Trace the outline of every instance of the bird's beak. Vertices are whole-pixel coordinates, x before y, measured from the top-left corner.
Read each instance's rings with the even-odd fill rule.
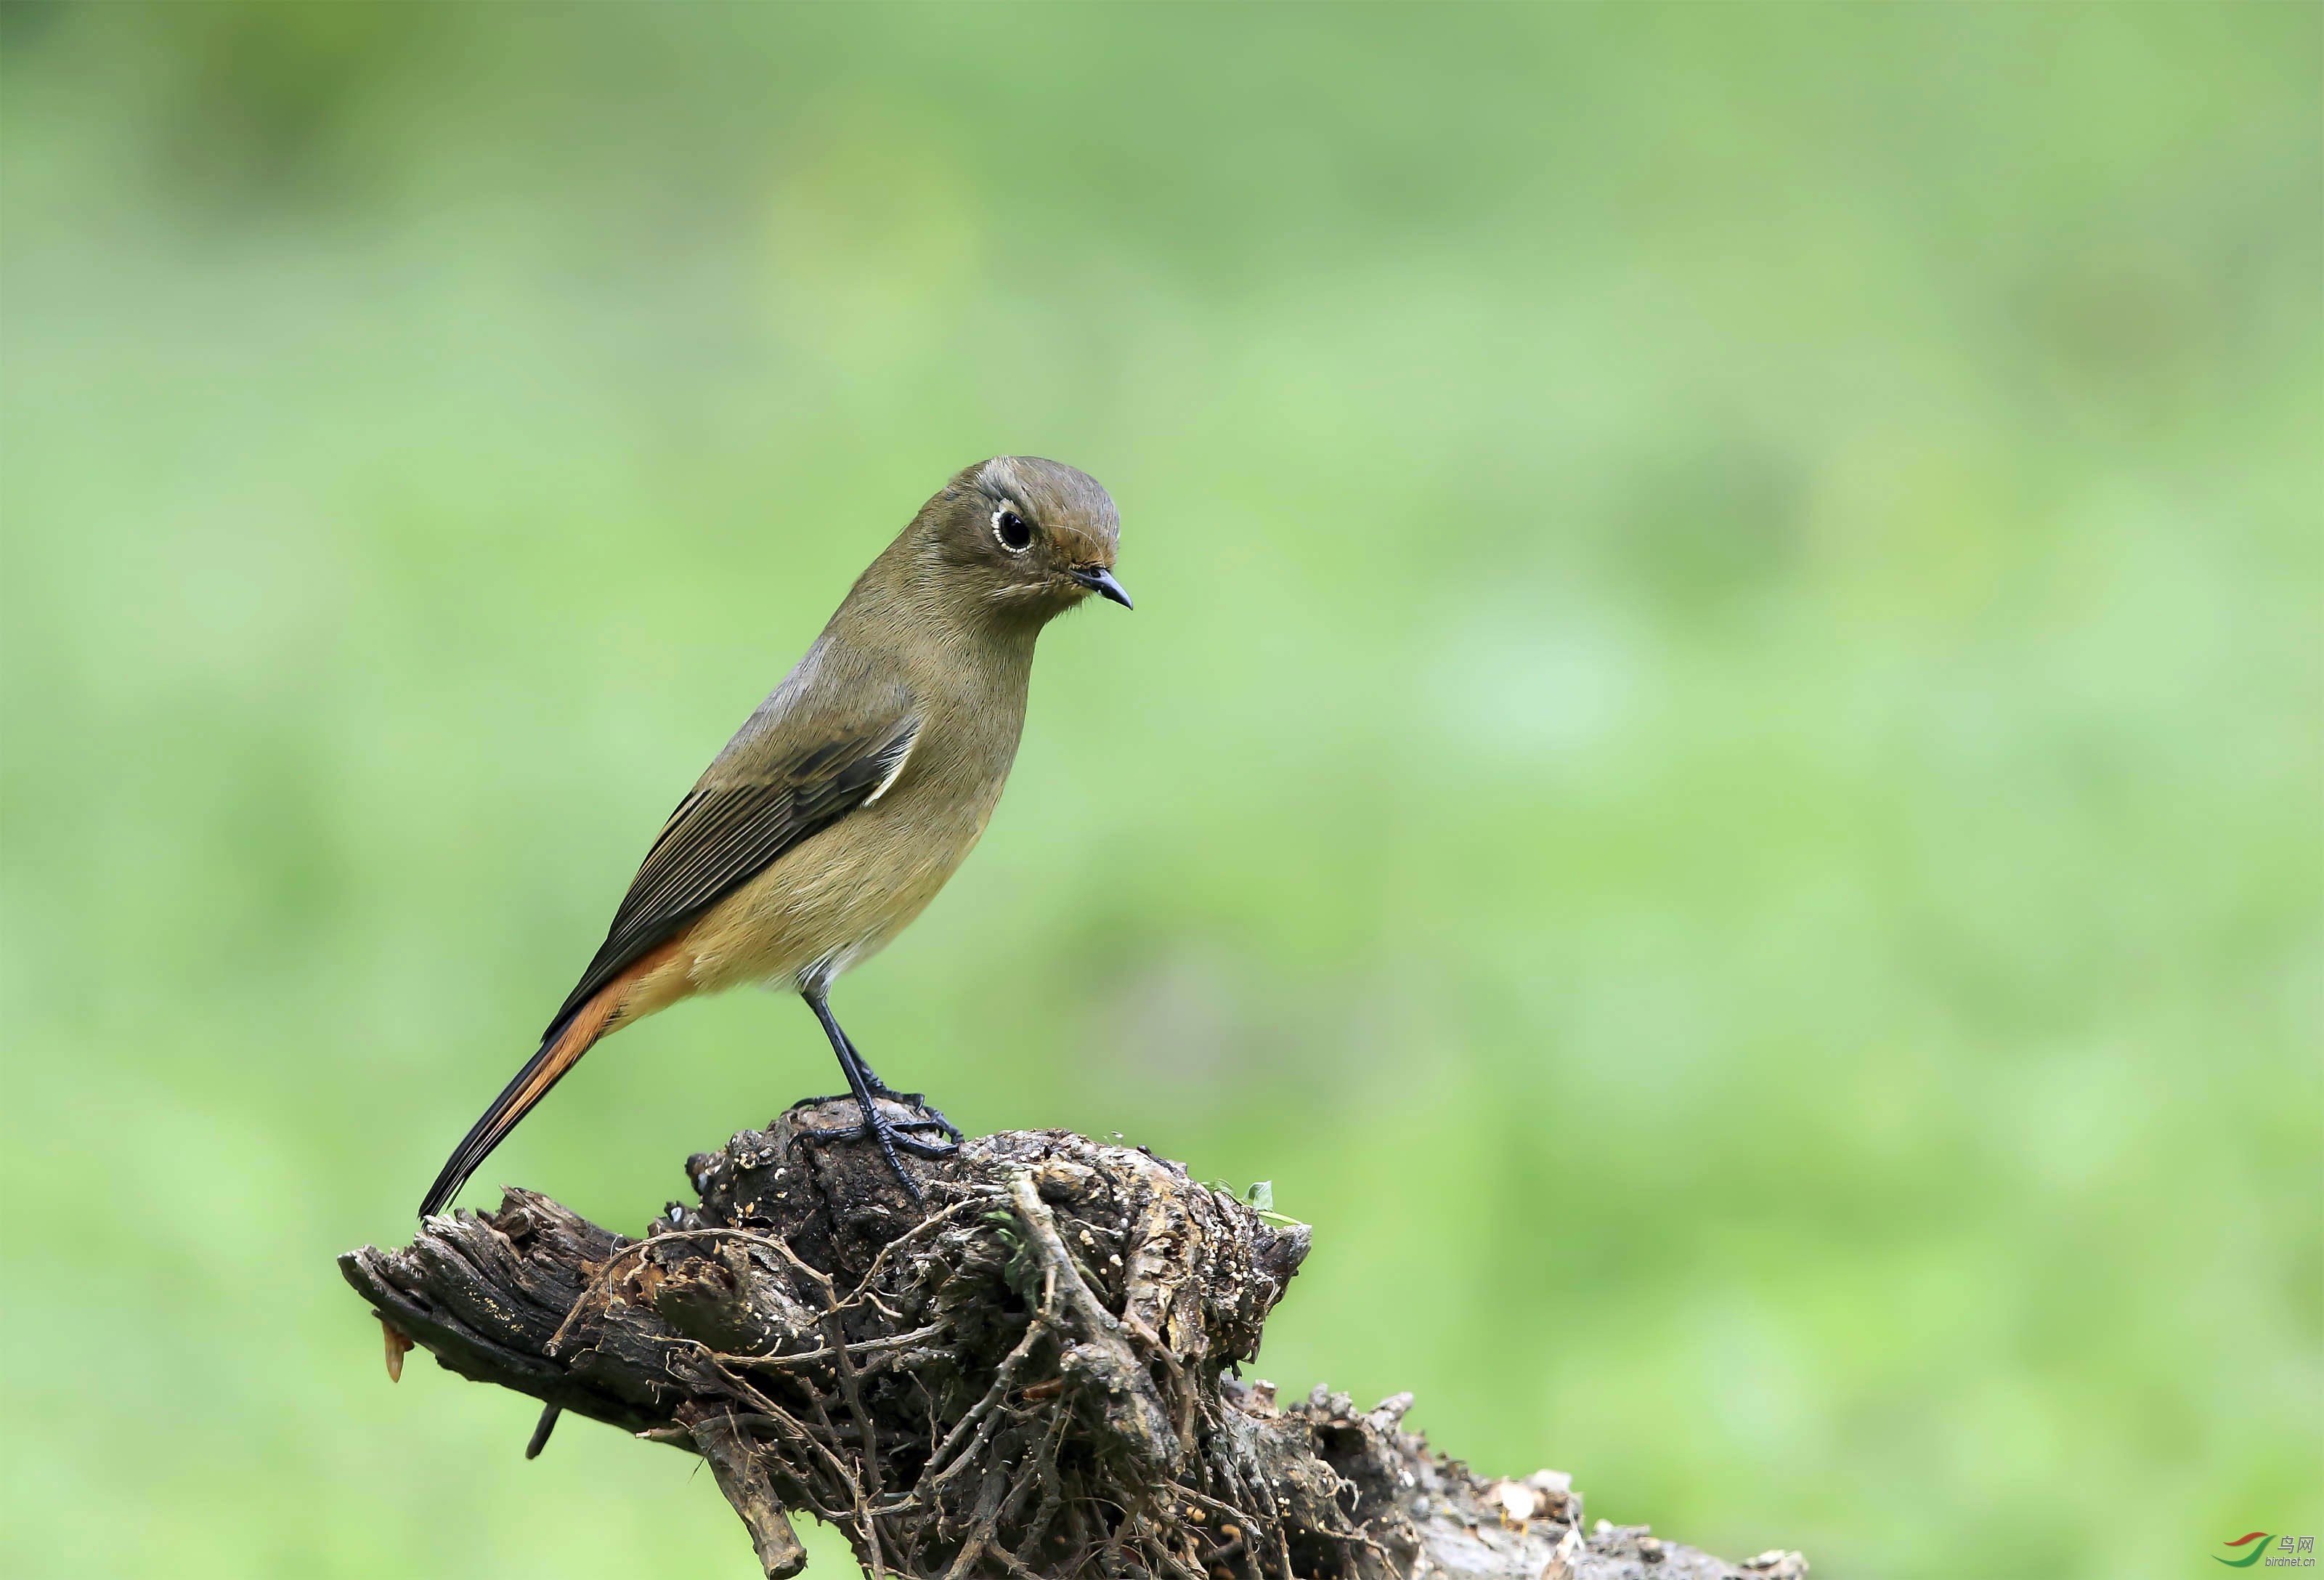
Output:
[[[1069,573],[1079,583],[1126,608],[1134,608],[1131,599],[1109,569],[1102,568],[1082,568],[1074,569]]]

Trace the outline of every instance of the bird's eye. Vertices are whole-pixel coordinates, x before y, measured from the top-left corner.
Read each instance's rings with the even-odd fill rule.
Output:
[[[1031,544],[1033,530],[1019,513],[1004,506],[995,511],[992,517],[993,532],[997,541],[1005,550],[1013,554],[1024,552]]]

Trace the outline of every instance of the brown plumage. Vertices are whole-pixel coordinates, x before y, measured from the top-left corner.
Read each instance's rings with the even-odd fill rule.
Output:
[[[881,947],[923,910],[978,839],[999,797],[1021,735],[1035,639],[1046,623],[1094,592],[1129,605],[1113,577],[1119,523],[1111,498],[1088,476],[1050,460],[1001,457],[959,472],[862,576],[808,652],[720,753],[657,836],[595,956],[549,1026],[540,1048],[457,1147],[422,1204],[422,1215],[438,1211],[492,1150],[597,1039],[686,997],[754,982],[796,989],[821,1021],[863,1114],[863,1126],[910,1190],[895,1150],[937,1153],[950,1146],[912,1132],[955,1133],[941,1115],[899,1126],[881,1115],[872,1099],[889,1094],[831,1017],[825,995],[837,975]]]

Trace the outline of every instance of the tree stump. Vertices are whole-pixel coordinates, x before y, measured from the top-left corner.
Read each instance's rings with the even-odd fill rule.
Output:
[[[607,1232],[534,1192],[511,1189],[495,1213],[431,1217],[408,1248],[349,1252],[339,1265],[386,1327],[391,1374],[414,1343],[459,1375],[529,1393],[546,1405],[530,1455],[567,1411],[702,1455],[751,1535],[766,1575],[788,1577],[806,1565],[788,1517],[807,1512],[842,1529],[867,1572],[914,1577],[1122,1575],[1196,1580],[1399,1580],[1437,1573],[1498,1580],[1799,1580],[1807,1565],[1794,1552],[1729,1564],[1629,1526],[1584,1528],[1581,1496],[1562,1474],[1481,1478],[1400,1428],[1409,1394],[1365,1411],[1323,1388],[1286,1405],[1268,1383],[1237,1380],[1310,1244],[1310,1229],[1195,1181],[1182,1165],[1063,1132],[1008,1132],[971,1141],[945,1160],[908,1162],[925,1196],[916,1204],[868,1145],[824,1138],[857,1120],[851,1098],[807,1103],[687,1163],[699,1206],[673,1206],[637,1240]]]

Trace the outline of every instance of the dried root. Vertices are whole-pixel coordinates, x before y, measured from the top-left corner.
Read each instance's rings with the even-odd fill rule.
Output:
[[[548,1404],[537,1443],[561,1409],[700,1452],[749,1530],[769,1576],[793,1575],[806,1561],[786,1516],[805,1511],[844,1530],[867,1572],[913,1576],[1169,1576],[1173,1580],[1397,1580],[1438,1570],[1555,1580],[1637,1575],[1790,1580],[1806,1571],[1795,1554],[1732,1566],[1628,1528],[1582,1533],[1580,1498],[1549,1473],[1523,1483],[1480,1481],[1399,1428],[1406,1395],[1364,1414],[1324,1390],[1288,1409],[1231,1374],[1258,1354],[1263,1322],[1308,1251],[1308,1233],[1193,1180],[1182,1166],[1065,1132],[1006,1132],[966,1142],[954,1157],[914,1165],[926,1201],[913,1204],[868,1150],[815,1139],[853,1120],[853,1104],[806,1104],[688,1164],[699,1206],[673,1206],[638,1241],[606,1234],[537,1194],[511,1190],[497,1214],[432,1218],[410,1249],[350,1252],[341,1266],[393,1334],[429,1348],[453,1372],[530,1392]]]

